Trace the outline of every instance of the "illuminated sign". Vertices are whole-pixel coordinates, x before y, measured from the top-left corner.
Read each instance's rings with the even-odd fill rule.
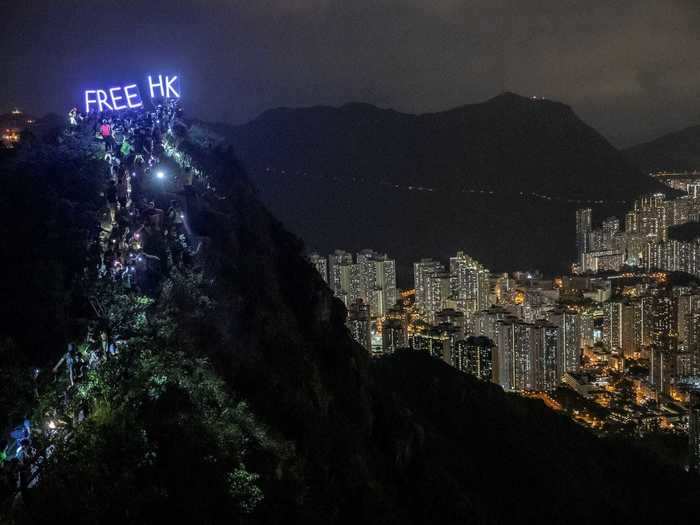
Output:
[[[155,98],[158,96],[166,98],[180,98],[179,89],[179,77],[177,76],[170,77],[168,76],[158,75],[157,80],[148,75],[148,84],[151,98]]]
[[[84,104],[85,112],[95,111],[102,112],[107,110],[114,111],[142,108],[144,104],[138,84],[132,83],[126,85],[116,86],[106,89],[92,89],[84,91]],[[158,98],[180,98],[180,84],[178,75],[148,75],[147,80],[148,93],[151,99]]]

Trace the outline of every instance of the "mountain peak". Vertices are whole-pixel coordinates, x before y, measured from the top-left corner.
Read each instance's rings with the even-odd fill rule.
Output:
[[[505,91],[487,100],[487,102],[521,102],[529,100],[529,98],[510,91]]]
[[[558,101],[548,99],[539,95],[525,96],[513,92],[507,91],[487,100],[483,104],[498,104],[508,106],[512,106],[516,105],[521,106],[554,107],[556,106],[571,109],[568,105]]]

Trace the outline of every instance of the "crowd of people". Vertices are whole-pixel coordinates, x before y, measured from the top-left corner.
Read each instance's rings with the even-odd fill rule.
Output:
[[[165,148],[173,149],[172,141],[166,140],[175,136],[179,126],[185,128],[178,99],[167,99],[153,104],[153,108],[117,112],[84,114],[73,108],[69,113],[67,135],[96,142],[107,166],[103,207],[88,249],[86,277],[93,280],[106,279],[126,290],[141,294],[153,294],[164,276],[174,265],[181,268],[192,265],[200,247],[187,225],[186,200],[187,192],[193,192],[194,174],[191,167],[181,167],[166,161]],[[66,351],[51,370],[55,380],[66,385],[62,406],[66,408],[78,384],[88,373],[119,354],[124,345],[117,334],[112,334],[101,309],[93,304],[97,318],[88,328],[84,341],[68,343]],[[0,444],[0,465],[4,465],[3,473],[16,481],[19,490],[36,478],[37,466],[47,455],[47,450],[38,450],[33,444],[33,433],[55,433],[58,417],[54,415],[48,428],[33,427],[28,419],[10,432],[10,437]],[[66,414],[65,419],[78,424],[86,415],[82,408],[78,414]]]
[[[162,104],[157,104],[153,110],[72,117],[74,110],[68,117],[73,132],[87,131],[104,145],[105,160],[109,167],[109,179],[104,193],[105,203],[96,240],[90,250],[89,270],[101,277],[108,276],[115,280],[121,280],[127,287],[145,291],[153,288],[153,279],[167,270],[168,263],[189,264],[195,249],[187,230],[182,195],[192,190],[193,176],[190,169],[174,169],[169,171],[163,167],[164,137],[173,134],[177,126],[183,126],[180,107],[176,99],[168,99]]]

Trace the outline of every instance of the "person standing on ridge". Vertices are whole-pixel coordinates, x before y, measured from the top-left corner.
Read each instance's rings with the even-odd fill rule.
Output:
[[[112,134],[112,127],[110,123],[105,119],[101,123],[99,131],[105,143],[105,147],[107,151],[112,151],[114,147],[115,143]]]
[[[72,129],[77,127],[78,125],[78,111],[76,107],[74,107],[69,111],[68,116],[69,124],[72,131]]]
[[[75,348],[73,344],[69,342],[67,351],[64,355],[55,366],[53,369],[53,373],[56,373],[60,366],[65,362],[67,367],[69,382],[71,387],[74,386],[74,372]]]

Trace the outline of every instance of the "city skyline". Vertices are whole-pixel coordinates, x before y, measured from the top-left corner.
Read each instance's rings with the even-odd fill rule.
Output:
[[[540,396],[555,409],[567,411],[572,418],[596,431],[647,432],[654,430],[689,433],[690,467],[700,464],[694,391],[685,386],[700,376],[700,241],[675,239],[677,229],[697,225],[695,232],[700,235],[700,175],[686,175],[682,188],[669,178],[669,186],[684,193],[670,198],[660,193],[639,197],[622,218],[611,216],[594,218],[591,208],[576,209],[575,231],[570,233],[578,255],[569,274],[547,278],[532,272],[493,273],[461,250],[447,261],[427,257],[413,263],[413,289],[403,289],[394,304],[380,311],[370,305],[367,292],[348,294],[345,289],[361,289],[361,262],[366,255],[396,264],[395,260],[368,249],[358,252],[355,263],[351,254],[338,249],[326,258],[315,252],[308,258],[348,309],[347,327],[351,335],[374,358],[404,349],[425,352],[464,372],[500,385],[504,390]],[[580,397],[567,408],[560,388],[567,388]],[[696,280],[678,284],[672,274],[693,276]],[[631,385],[632,397],[625,397],[627,385]],[[396,289],[395,274],[391,289]]]

